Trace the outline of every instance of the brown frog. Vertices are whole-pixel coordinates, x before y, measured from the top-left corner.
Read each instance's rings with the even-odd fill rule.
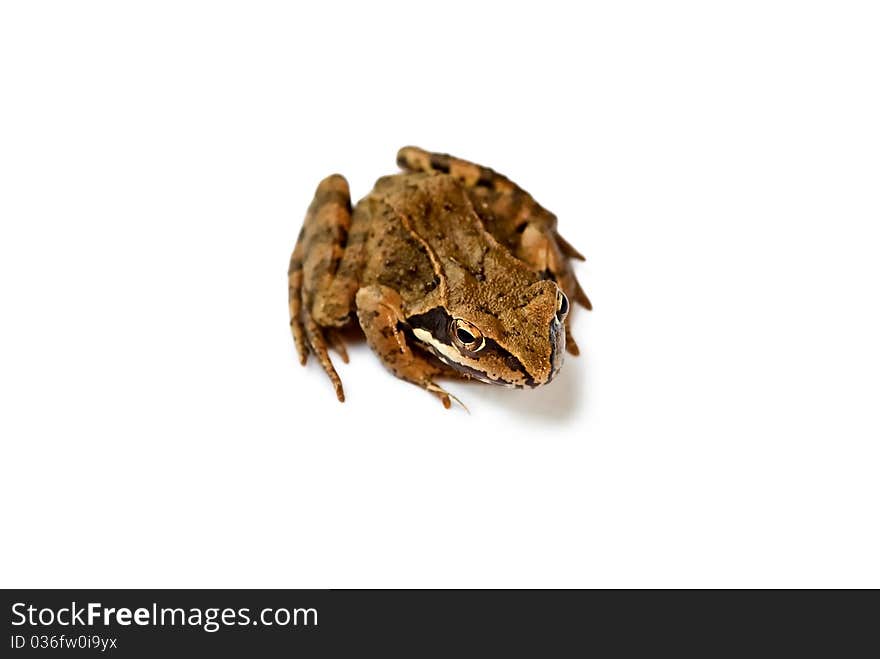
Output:
[[[372,191],[352,209],[348,184],[341,175],[330,175],[319,184],[291,258],[289,270],[290,325],[302,365],[310,352],[316,356],[335,387],[338,400],[345,401],[342,384],[328,354],[328,343],[338,350],[344,362],[349,361],[338,329],[354,324],[356,318],[370,347],[393,374],[438,395],[445,407],[450,407],[450,395],[434,382],[438,376],[451,376],[515,387],[535,387],[549,382],[561,368],[564,350],[577,356],[578,348],[569,332],[569,297],[590,310],[591,304],[572,271],[570,260],[585,258],[556,232],[556,217],[510,180],[488,168],[444,154],[404,146],[396,160],[405,173],[380,178]]]

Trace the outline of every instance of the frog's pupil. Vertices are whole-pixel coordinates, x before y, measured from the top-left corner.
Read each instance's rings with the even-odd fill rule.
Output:
[[[470,333],[466,330],[459,328],[457,331],[457,336],[460,342],[467,344],[475,341],[475,337]]]

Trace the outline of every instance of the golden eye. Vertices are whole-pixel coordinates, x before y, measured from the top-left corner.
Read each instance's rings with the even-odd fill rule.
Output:
[[[459,347],[474,352],[478,351],[485,346],[485,340],[478,328],[467,321],[460,319],[453,319],[451,326],[451,333],[454,343]]]
[[[556,315],[557,319],[561,322],[567,314],[569,310],[569,302],[567,296],[559,289],[557,296],[557,310]]]

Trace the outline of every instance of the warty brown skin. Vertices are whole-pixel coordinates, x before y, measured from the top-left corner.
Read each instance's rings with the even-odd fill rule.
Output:
[[[301,362],[314,353],[334,385],[339,401],[345,400],[342,385],[327,351],[328,340],[348,360],[337,330],[357,321],[373,351],[393,374],[435,393],[448,408],[451,398],[433,379],[442,375],[476,379],[505,386],[532,387],[549,382],[561,367],[564,350],[577,355],[568,320],[568,297],[591,308],[570,267],[570,258],[584,258],[556,232],[556,218],[511,181],[487,168],[443,154],[430,153],[411,146],[399,151],[397,160],[406,173],[380,178],[372,191],[352,211],[347,181],[335,174],[320,182],[290,261],[289,280],[291,327]]]

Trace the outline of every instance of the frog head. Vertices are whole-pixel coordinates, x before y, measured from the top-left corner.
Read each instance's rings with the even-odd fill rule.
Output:
[[[561,367],[565,350],[565,319],[569,311],[569,299],[554,281],[538,279],[532,272],[525,276],[510,277],[517,272],[507,271],[491,279],[488,273],[479,280],[466,271],[458,272],[447,269],[449,288],[444,303],[412,315],[407,322],[415,340],[448,366],[472,378],[488,383],[512,387],[536,387],[550,382]]]

